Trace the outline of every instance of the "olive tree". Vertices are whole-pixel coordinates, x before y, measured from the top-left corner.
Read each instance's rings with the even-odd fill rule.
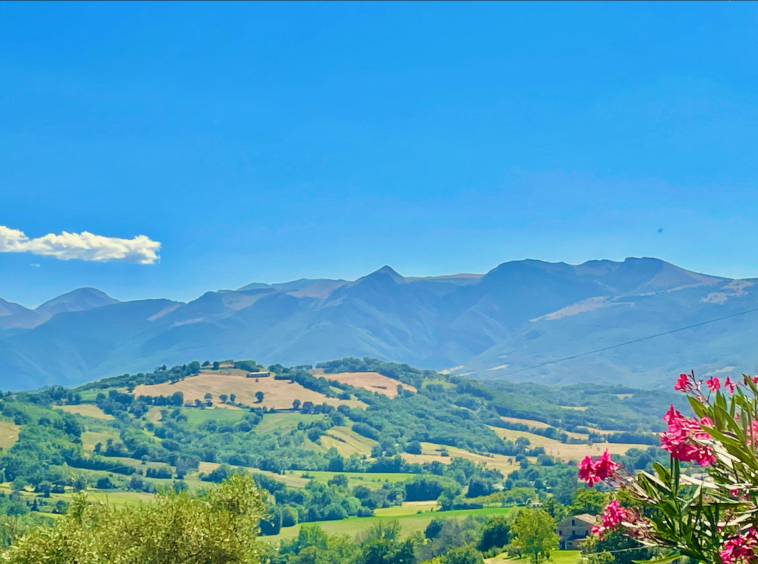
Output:
[[[85,493],[77,494],[66,515],[57,519],[52,527],[36,527],[14,539],[11,546],[0,555],[0,560],[14,564],[36,564],[43,562],[50,564],[199,564],[260,564],[261,547],[257,540],[259,520],[265,513],[262,495],[249,475],[235,474],[217,487],[199,496],[167,489],[159,494],[154,502],[118,507],[88,502]]]

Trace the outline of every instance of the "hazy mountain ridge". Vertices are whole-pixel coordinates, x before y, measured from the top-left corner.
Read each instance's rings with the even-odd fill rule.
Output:
[[[94,288],[81,288],[65,294],[46,302],[35,309],[37,312],[49,315],[51,317],[59,313],[77,311],[84,311],[117,303],[119,303],[119,301],[109,296],[103,292]]]
[[[734,365],[748,371],[758,365],[758,354],[750,345],[758,341],[758,323],[749,315],[582,358],[529,370],[522,369],[757,307],[752,281],[737,281],[690,272],[660,260],[647,258],[622,261],[592,261],[579,265],[528,260],[504,263],[482,276],[472,274],[408,279],[386,266],[355,281],[318,279],[279,284],[250,284],[240,289],[210,292],[187,304],[163,299],[119,303],[95,289],[78,290],[40,306],[41,312],[0,301],[0,322],[6,321],[0,334],[0,388],[32,388],[51,383],[73,384],[100,377],[209,358],[253,358],[261,362],[308,363],[345,356],[369,356],[436,369],[463,366],[459,371],[480,377],[564,383],[584,381],[653,386],[676,370],[691,368],[712,370]],[[49,320],[23,330],[6,322],[29,313],[53,315]]]

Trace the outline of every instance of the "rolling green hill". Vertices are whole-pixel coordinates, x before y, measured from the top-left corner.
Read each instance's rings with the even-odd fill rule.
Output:
[[[533,384],[485,383],[372,359],[345,358],[314,367],[272,365],[266,373],[255,361],[229,361],[203,366],[196,362],[148,373],[127,374],[69,389],[54,387],[35,392],[6,393],[0,401],[0,421],[4,449],[0,461],[6,511],[44,515],[64,511],[75,490],[89,489],[93,499],[125,504],[150,498],[159,486],[195,490],[209,487],[235,472],[250,472],[270,494],[271,520],[264,525],[264,533],[292,537],[295,523],[346,521],[344,531],[373,526],[378,518],[403,517],[409,527],[425,527],[433,517],[431,512],[487,510],[527,504],[549,497],[569,501],[577,487],[575,462],[587,452],[625,453],[630,464],[644,467],[656,455],[647,449],[658,441],[653,432],[661,429],[660,415],[670,402],[682,403],[677,395],[621,387],[593,386],[550,387]],[[286,389],[291,406],[274,408],[263,395],[256,403],[244,395],[248,386],[266,384],[265,390]],[[399,385],[394,396],[385,392],[387,379]],[[185,398],[183,391],[191,390],[198,399]],[[371,386],[372,373],[381,386]]]

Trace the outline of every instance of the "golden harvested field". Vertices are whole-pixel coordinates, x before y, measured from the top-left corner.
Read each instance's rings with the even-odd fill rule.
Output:
[[[501,419],[506,422],[523,424],[533,429],[544,429],[552,427],[548,424],[540,421],[501,416]],[[584,440],[588,439],[590,435],[566,431],[558,428],[559,432],[565,433],[570,437],[575,439]]]
[[[377,441],[364,437],[356,433],[347,427],[333,427],[324,435],[320,439],[322,446],[327,449],[334,447],[342,457],[349,457],[354,454],[370,456],[372,448],[377,444]]]
[[[501,416],[501,419],[506,422],[521,424],[525,425],[531,428],[542,429],[548,428],[551,426],[548,424],[540,421],[510,417]]]
[[[511,472],[520,468],[518,464],[514,462],[514,457],[505,456],[497,454],[485,455],[477,454],[458,448],[431,443],[421,442],[422,454],[418,455],[406,453],[401,454],[404,460],[410,463],[418,463],[420,464],[437,461],[445,464],[450,464],[454,458],[462,458],[470,460],[475,463],[483,463],[488,467],[496,469],[507,476]],[[446,450],[449,456],[442,456],[442,450]]]
[[[114,420],[113,416],[105,413],[97,406],[89,404],[81,404],[79,405],[72,405],[54,406],[54,408],[70,413],[105,420]]]
[[[0,447],[7,449],[11,448],[18,440],[20,428],[19,426],[7,421],[0,421]]]
[[[211,393],[215,407],[225,407],[218,398],[221,394],[236,395],[235,401],[244,405],[280,409],[291,409],[294,400],[299,400],[303,403],[309,400],[315,404],[328,404],[336,406],[342,404],[355,408],[365,408],[365,403],[354,400],[339,400],[335,398],[328,398],[322,394],[305,388],[288,380],[276,380],[272,377],[246,378],[244,371],[227,370],[223,371],[204,372],[173,384],[165,383],[154,385],[139,385],[134,390],[134,396],[169,396],[179,391],[183,392],[185,402],[204,401],[205,393]],[[263,402],[257,403],[255,395],[259,391],[264,394]],[[223,374],[230,371],[235,374]],[[237,376],[236,371],[243,374]]]
[[[320,368],[312,371],[313,375],[319,377],[374,392],[393,398],[397,396],[397,387],[400,386],[415,393],[417,389],[411,385],[405,384],[376,372],[351,372],[331,374],[325,374]]]
[[[604,435],[611,435],[611,434],[624,432],[625,431],[615,430],[603,430],[595,428],[588,427],[589,430],[594,433]]]
[[[489,427],[504,440],[514,441],[521,437],[528,438],[532,446],[545,448],[545,453],[557,459],[578,461],[590,454],[597,457],[607,449],[610,454],[624,454],[632,448],[647,449],[649,445],[614,443],[576,444],[564,444],[559,441],[524,431],[515,431],[494,427]]]

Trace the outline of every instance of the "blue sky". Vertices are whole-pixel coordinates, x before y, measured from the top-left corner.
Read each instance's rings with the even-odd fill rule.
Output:
[[[406,276],[487,271],[503,261],[527,257],[576,263],[589,259],[652,255],[698,271],[734,276],[758,276],[758,5],[745,3],[547,4],[443,3],[4,4],[0,13],[0,224],[34,239],[64,232],[127,239],[142,235],[160,244],[160,260],[148,265],[129,260],[67,260],[26,252],[0,252],[0,297],[32,306],[75,287],[96,286],[121,299],[163,296],[187,301],[208,290],[307,277],[356,278],[387,263]]]

